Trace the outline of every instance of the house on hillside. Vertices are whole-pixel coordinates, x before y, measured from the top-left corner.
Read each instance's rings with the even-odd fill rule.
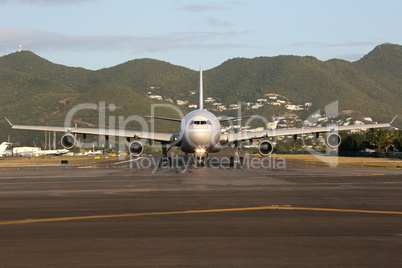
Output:
[[[187,105],[188,103],[188,101],[178,100],[176,101],[177,105]]]
[[[153,100],[163,100],[162,96],[158,95],[150,95],[149,98]]]

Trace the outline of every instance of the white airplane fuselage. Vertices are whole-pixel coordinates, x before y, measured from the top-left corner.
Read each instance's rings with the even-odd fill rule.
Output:
[[[180,126],[180,130],[181,150],[186,153],[193,153],[201,149],[203,153],[216,152],[220,150],[219,145],[221,130],[219,119],[215,115],[210,112],[206,110],[196,110],[187,114],[183,119]]]

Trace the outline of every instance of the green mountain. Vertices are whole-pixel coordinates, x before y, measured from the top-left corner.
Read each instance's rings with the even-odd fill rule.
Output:
[[[0,114],[19,124],[48,125],[62,125],[66,115],[72,107],[84,103],[98,104],[105,102],[108,120],[110,115],[118,125],[119,116],[150,115],[152,104],[171,103],[164,101],[150,101],[149,94],[161,95],[164,99],[187,100],[191,103],[198,104],[198,72],[165,62],[151,59],[142,59],[134,60],[109,68],[94,71],[55,64],[28,51],[22,51],[0,57]],[[292,104],[303,104],[310,101],[314,105],[307,111],[292,111],[304,119],[313,112],[335,101],[339,101],[339,111],[352,110],[359,114],[371,117],[376,121],[387,122],[396,114],[401,114],[395,125],[402,128],[402,50],[400,45],[384,44],[379,46],[358,61],[352,62],[335,59],[323,62],[313,57],[285,56],[231,59],[214,68],[204,72],[204,96],[213,98],[227,106],[239,102],[254,102],[261,98],[267,98],[267,94],[276,94],[286,97]],[[74,117],[74,123],[83,126],[94,126],[98,124],[99,110],[80,110]],[[243,110],[247,114],[258,114],[270,119],[273,114],[282,115],[286,110],[282,107],[267,105],[257,110]],[[32,133],[11,131],[5,120],[0,120],[0,140],[5,140],[8,134],[21,137],[22,135],[34,138]],[[156,131],[178,131],[178,124],[158,122]],[[163,109],[159,107],[156,111],[156,115],[174,117],[180,116],[172,109]],[[237,111],[215,112],[220,115],[235,114]],[[183,114],[187,113],[190,109],[181,107]],[[115,105],[113,111],[108,109],[110,104]],[[132,125],[138,126],[138,122]]]

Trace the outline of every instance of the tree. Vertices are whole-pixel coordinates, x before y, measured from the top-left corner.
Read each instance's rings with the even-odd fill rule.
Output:
[[[394,134],[393,145],[398,149],[400,150],[398,151],[402,151],[402,130],[397,130],[399,131],[395,131]]]
[[[356,133],[350,134],[346,132],[342,132],[340,133],[342,141],[340,147],[340,151],[360,151],[365,149],[365,145],[366,137],[365,135]]]
[[[392,144],[394,139],[393,134],[393,133],[387,130],[382,130],[371,129],[366,135],[366,140],[369,144],[371,146],[379,151],[382,149],[380,148],[385,148]]]

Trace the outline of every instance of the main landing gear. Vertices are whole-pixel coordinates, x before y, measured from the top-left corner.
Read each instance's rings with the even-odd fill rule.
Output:
[[[162,143],[162,156],[158,164],[158,167],[168,167],[172,166],[172,158],[170,157],[168,157],[168,153],[172,146],[168,147],[168,144],[166,143]]]
[[[240,157],[240,142],[235,142],[232,147],[234,150],[234,156],[230,157],[230,166],[233,167],[238,167],[242,168],[243,166],[244,158],[242,157]]]

